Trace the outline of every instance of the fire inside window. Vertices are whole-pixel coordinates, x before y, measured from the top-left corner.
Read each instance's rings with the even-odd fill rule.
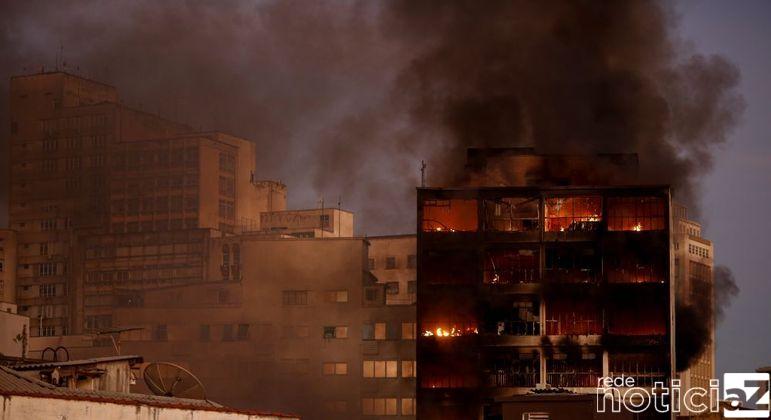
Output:
[[[485,214],[485,228],[489,231],[516,232],[524,232],[537,231],[539,227],[539,206],[540,200],[537,198],[502,198],[494,200],[484,200]]]
[[[608,231],[638,231],[661,230],[665,229],[665,204],[663,198],[653,197],[609,197],[607,200],[608,218]]]
[[[599,224],[602,218],[602,198],[598,196],[590,196],[582,197],[554,197],[545,199],[545,231],[550,232],[592,232],[598,230]]]
[[[473,232],[478,230],[477,201],[472,199],[450,199],[446,200],[426,200],[423,204],[423,209],[422,230],[429,232]]]

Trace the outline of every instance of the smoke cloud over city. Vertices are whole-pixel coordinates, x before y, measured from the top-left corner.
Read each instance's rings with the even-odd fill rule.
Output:
[[[258,143],[258,177],[286,182],[292,207],[315,207],[322,196],[327,207],[340,205],[357,213],[357,234],[410,233],[415,229],[415,188],[420,182],[420,160],[427,160],[427,184],[434,186],[462,183],[465,148],[527,146],[543,153],[639,153],[641,182],[673,185],[676,199],[698,216],[699,179],[711,169],[715,152],[736,124],[745,105],[736,90],[740,75],[736,66],[719,56],[701,55],[678,37],[676,14],[660,2],[533,1],[394,1],[381,3],[280,1],[242,2],[71,2],[64,8],[38,2],[5,2],[0,6],[1,114],[7,115],[8,79],[11,75],[60,69],[117,86],[126,104],[189,124],[197,129],[226,131]],[[720,305],[737,292],[729,270],[723,267],[715,271]],[[694,349],[703,348],[705,336],[697,327],[690,328]],[[3,167],[8,167],[7,124],[3,124]],[[704,323],[699,316],[683,316],[682,325]],[[8,201],[5,188],[0,200]]]

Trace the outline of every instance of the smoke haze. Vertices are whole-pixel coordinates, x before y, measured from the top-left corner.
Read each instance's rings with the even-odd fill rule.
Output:
[[[248,138],[260,144],[260,177],[280,179],[289,185],[290,204],[301,207],[315,206],[319,198],[357,211],[359,233],[375,234],[414,230],[414,188],[419,182],[419,160],[428,160],[429,185],[442,185],[461,179],[466,146],[533,146],[546,153],[638,152],[644,182],[673,183],[678,199],[696,210],[697,178],[711,168],[713,146],[723,143],[744,107],[736,91],[739,70],[721,57],[696,55],[676,36],[676,16],[659,2],[540,2],[495,0],[480,4],[466,1],[322,2],[277,1],[245,2],[70,2],[65,9],[38,2],[4,2],[0,20],[1,77],[53,68],[58,61],[65,70],[116,85],[127,104],[205,129],[218,129]],[[0,111],[7,111],[6,92]]]

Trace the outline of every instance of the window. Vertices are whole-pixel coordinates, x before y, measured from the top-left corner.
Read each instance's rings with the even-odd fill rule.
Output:
[[[395,295],[399,294],[399,283],[397,282],[387,282],[386,285],[386,294],[391,295]]]
[[[396,269],[396,258],[392,256],[388,256],[390,257],[386,257],[386,269]]]
[[[653,197],[609,197],[607,200],[608,218],[608,231],[638,231],[661,230],[665,229],[665,203],[663,198]]]
[[[323,338],[328,339],[341,339],[348,338],[348,330],[347,326],[323,326]]]
[[[234,172],[236,163],[235,162],[235,157],[231,154],[224,153],[220,153],[219,158],[219,167],[221,171],[228,172]]]
[[[55,172],[56,170],[56,161],[57,160],[53,159],[42,160],[42,171],[45,172]]]
[[[368,302],[375,302],[378,300],[379,296],[379,289],[375,287],[368,287],[366,288],[365,289],[365,300]]]
[[[54,263],[43,263],[38,265],[38,275],[41,276],[46,277],[55,276],[57,273],[56,264]]]
[[[484,201],[485,213],[485,227],[487,231],[510,232],[529,232],[538,230],[539,224],[539,207],[540,201],[538,197],[518,197],[516,198],[502,198]]]
[[[348,290],[334,290],[332,291],[325,291],[325,301],[331,303],[344,303],[348,302]]]
[[[398,378],[398,362],[395,360],[381,360],[377,361],[369,360],[365,360],[363,363],[363,369],[362,373],[364,378]]]
[[[396,415],[398,414],[397,410],[398,400],[397,398],[362,398],[362,415]]]
[[[46,231],[48,231],[55,230],[57,226],[57,222],[56,219],[45,219],[47,220],[43,220],[40,222],[41,228],[41,230]]]
[[[413,398],[402,398],[401,401],[401,414],[404,415],[414,415],[416,414],[415,405],[415,399]]]
[[[375,259],[373,258],[368,258],[368,269],[370,270],[374,270],[375,268]]]
[[[40,255],[48,255],[48,244],[46,243],[40,243],[39,247]]]
[[[404,378],[408,378],[415,377],[416,375],[416,362],[414,361],[402,361],[402,371],[401,376]]]
[[[223,177],[219,177],[219,194],[226,197],[231,197],[231,198],[235,196],[235,181],[233,178]]]
[[[56,295],[56,285],[54,284],[43,284],[39,286],[39,293],[41,297],[52,297]]]
[[[602,216],[602,201],[601,197],[595,196],[588,196],[584,197],[557,197],[547,198],[545,202],[545,230],[548,232],[587,232],[596,231]]]
[[[199,336],[200,341],[210,341],[210,325],[206,324],[202,324],[204,325],[200,325]]]
[[[308,305],[308,290],[290,290],[282,292],[282,297],[283,305],[287,306],[300,305]]]
[[[377,340],[386,340],[386,337],[387,327],[386,323],[376,323],[374,329],[374,339]]]
[[[168,341],[167,326],[166,324],[160,324],[155,327],[153,336],[154,340],[159,341]]]
[[[323,375],[347,375],[348,371],[348,364],[344,362],[325,362],[322,367],[322,371]]]
[[[55,334],[55,326],[43,326],[41,330],[41,336],[54,336]]]
[[[417,256],[413,254],[409,254],[407,258],[407,268],[411,269],[415,269],[417,265]]]
[[[240,340],[247,340],[249,336],[249,324],[239,324],[238,326],[237,335],[237,339]]]
[[[450,199],[448,200],[427,200],[423,202],[422,209],[423,213],[422,224],[422,230],[429,232],[473,232],[478,230],[477,201],[472,199]]]
[[[4,262],[2,261],[0,261],[0,272],[3,272],[4,270]]]
[[[401,336],[403,340],[414,340],[416,337],[416,323],[404,322],[401,324],[402,330]]]
[[[220,218],[231,219],[235,219],[235,209],[233,201],[225,200],[219,200],[219,214]]]
[[[417,281],[413,280],[412,281],[408,281],[408,294],[413,294],[417,293]]]

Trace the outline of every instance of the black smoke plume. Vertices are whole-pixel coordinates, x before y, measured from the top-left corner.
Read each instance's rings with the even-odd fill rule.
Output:
[[[713,283],[695,281],[692,285],[695,289],[688,297],[678,296],[676,303],[676,371],[683,371],[692,365],[704,352],[712,342],[710,331],[710,326],[715,325],[722,320],[725,310],[730,304],[732,300],[739,292],[739,288],[730,269],[722,265],[716,265],[712,271]]]

